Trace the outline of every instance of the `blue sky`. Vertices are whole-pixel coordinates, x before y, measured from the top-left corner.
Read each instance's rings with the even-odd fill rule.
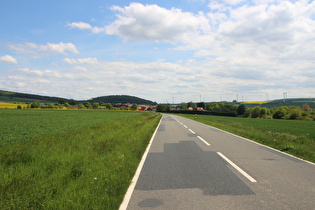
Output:
[[[0,0],[0,89],[28,93],[79,99],[89,99],[93,97],[108,95],[132,95],[162,103],[197,101],[218,101],[223,100],[256,101],[281,98],[286,91],[289,98],[304,97],[315,97],[315,2],[307,0],[286,1],[270,0],[196,0],[162,1],[139,1],[135,2],[106,0],[80,1]]]

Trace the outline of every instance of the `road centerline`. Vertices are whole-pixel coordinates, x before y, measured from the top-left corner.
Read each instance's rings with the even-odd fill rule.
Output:
[[[195,132],[190,129],[188,129],[191,133],[195,134]]]
[[[258,182],[257,181],[244,171],[230,160],[221,153],[219,152],[216,153],[219,155],[225,160],[232,166],[237,170],[250,181],[254,183]]]
[[[212,146],[210,144],[201,137],[199,136],[197,136],[200,140],[204,142],[207,146]]]

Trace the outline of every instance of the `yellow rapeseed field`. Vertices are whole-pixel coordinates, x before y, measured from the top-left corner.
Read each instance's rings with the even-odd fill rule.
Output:
[[[242,102],[242,104],[263,104],[271,102],[269,101],[254,101],[250,102]]]
[[[12,103],[0,102],[0,108],[4,109],[8,108],[6,109],[17,109],[18,104],[19,105],[23,108],[21,109],[26,108],[27,108],[27,105],[29,104],[19,103]]]

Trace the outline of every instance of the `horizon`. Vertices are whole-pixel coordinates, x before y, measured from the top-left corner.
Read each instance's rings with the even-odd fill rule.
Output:
[[[38,94],[34,94],[32,95],[37,95],[45,97],[52,97],[59,98],[67,100],[82,101],[87,101],[91,100],[95,98],[113,96],[127,96],[134,97],[145,100],[148,100],[152,102],[159,104],[179,105],[182,103],[187,103],[192,102],[196,104],[199,103],[222,103],[226,102],[228,103],[232,103],[235,101],[192,101],[192,100],[177,102],[171,103],[173,102],[163,102],[159,103],[153,100],[149,100],[150,99],[143,98],[133,95],[109,95],[97,96],[93,98],[85,99],[78,99],[66,98],[58,96],[44,95]],[[284,100],[284,98],[278,98],[276,99],[269,100],[255,101],[236,101],[236,103],[244,103],[263,102],[268,102],[280,100]],[[314,100],[315,98],[313,98],[309,97],[309,98],[298,97],[296,98],[285,98],[285,100],[289,100],[300,99]],[[27,94],[31,94],[33,93],[28,93],[16,92],[15,93]],[[15,91],[5,90],[0,90],[1,91],[13,92]],[[310,101],[312,102],[314,101]]]
[[[110,0],[105,2],[100,0],[89,2],[82,0],[45,2],[38,0],[30,1],[0,1],[0,26],[0,89],[16,92],[80,100],[86,100],[100,96],[121,95],[134,96],[159,103],[177,103],[193,101],[263,101],[283,99],[284,95],[288,98],[310,98],[315,96],[315,69],[314,65],[315,55],[315,1],[301,0],[282,1],[274,0],[183,0],[172,2],[164,0],[157,3],[153,1],[139,1],[135,2]]]

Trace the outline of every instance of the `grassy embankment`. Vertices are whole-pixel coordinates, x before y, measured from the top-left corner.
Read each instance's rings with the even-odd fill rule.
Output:
[[[32,208],[59,209],[117,209],[120,205],[144,151],[160,119],[155,117],[156,114],[145,112],[107,111],[31,110],[0,110],[0,209]]]
[[[180,115],[198,121],[205,124],[210,125],[255,141],[301,158],[315,163],[315,122],[313,121],[282,120],[247,118],[214,116],[198,115],[197,119],[194,119],[194,115]]]

